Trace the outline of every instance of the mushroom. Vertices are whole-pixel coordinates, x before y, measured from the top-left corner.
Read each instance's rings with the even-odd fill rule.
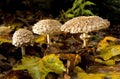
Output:
[[[25,55],[25,46],[32,45],[33,45],[34,41],[34,37],[32,32],[28,30],[24,29],[20,29],[16,31],[15,32],[13,35],[12,40],[12,44],[17,47],[21,47],[22,55],[22,56]]]
[[[48,47],[50,43],[50,39],[49,34],[53,34],[54,32],[54,34],[59,33],[61,32],[60,28],[62,25],[60,22],[54,19],[43,19],[45,20],[41,20],[36,23],[33,27],[32,29],[35,34],[40,34],[38,35],[46,34],[47,35],[47,39]]]
[[[73,33],[83,33],[80,35],[80,39],[84,40],[83,41],[83,43],[82,48],[87,47],[88,43],[87,45],[88,41],[88,38],[90,38],[90,35],[88,35],[88,32],[97,31],[101,29],[103,29],[109,27],[110,23],[107,19],[104,19],[98,16],[78,16],[80,17],[76,17],[70,20],[69,20],[62,25],[61,27],[61,31]]]

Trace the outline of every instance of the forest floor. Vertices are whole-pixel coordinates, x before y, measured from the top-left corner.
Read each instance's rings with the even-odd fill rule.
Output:
[[[74,65],[77,65],[87,71],[86,68],[88,66],[95,65],[94,59],[93,57],[96,52],[97,45],[100,40],[107,36],[111,36],[120,39],[120,24],[112,25],[108,28],[104,30],[102,30],[95,32],[89,33],[94,36],[91,38],[90,39],[88,48],[82,48],[82,42],[79,38],[79,34],[69,34],[69,33],[65,35],[64,33],[59,34],[61,35],[54,36],[52,37],[52,41],[58,42],[57,43],[52,45],[49,47],[47,47],[46,43],[41,44],[43,45],[35,44],[34,46],[30,46],[26,47],[27,56],[28,55],[32,55],[37,56],[44,57],[45,53],[50,54],[51,52],[57,54],[61,54],[61,59],[69,60],[76,63],[71,65],[70,66],[70,71],[68,72],[73,72],[72,68],[76,66]],[[41,19],[49,18],[53,18],[53,16],[51,15],[43,15],[43,13],[39,12],[33,13],[28,11],[28,12],[15,11],[17,12],[15,14],[5,13],[5,15],[2,11],[0,15],[1,19],[1,26],[9,27],[11,28],[7,30],[5,29],[0,30],[0,51],[0,71],[1,75],[5,74],[5,76],[8,76],[12,78],[9,78],[9,79],[13,79],[12,76],[15,75],[19,76],[18,77],[17,79],[30,79],[32,78],[28,75],[29,74],[25,72],[22,75],[23,71],[16,72],[11,70],[15,63],[22,58],[21,56],[21,52],[20,48],[17,48],[14,46],[9,42],[5,42],[4,40],[6,39],[7,39],[11,40],[13,33],[19,28],[27,28],[30,30],[33,25]],[[80,59],[78,58],[77,62],[74,61],[76,60],[76,54],[78,54],[81,58],[82,59],[80,63],[79,61]],[[52,78],[50,79],[57,79],[54,77],[54,73],[52,73]],[[8,79],[7,77],[2,78],[4,79]],[[69,77],[65,78],[67,79]],[[51,78],[46,78],[49,79]],[[62,43],[62,47],[61,45]],[[76,52],[77,50],[77,53]],[[66,66],[66,63],[65,64]]]

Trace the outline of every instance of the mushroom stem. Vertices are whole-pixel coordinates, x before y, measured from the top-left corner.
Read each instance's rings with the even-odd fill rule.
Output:
[[[25,54],[25,47],[23,47],[25,46],[21,47],[22,56],[26,55]]]
[[[80,39],[84,40],[83,41],[82,49],[83,48],[88,46],[88,40],[90,37],[91,36],[87,34],[89,33],[84,33],[80,35]]]
[[[82,48],[89,46],[88,45],[88,39],[83,39],[83,43]]]
[[[67,66],[66,73],[69,74],[69,69],[71,62],[70,60],[67,60]]]
[[[49,48],[50,41],[50,37],[48,33],[47,36],[47,40],[48,46]]]

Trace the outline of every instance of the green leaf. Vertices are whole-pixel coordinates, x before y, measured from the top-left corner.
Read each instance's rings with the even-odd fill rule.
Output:
[[[64,17],[69,18],[73,18],[74,16],[74,14],[69,13],[64,15],[66,16]]]
[[[94,15],[91,11],[86,9],[85,11],[84,9],[82,15]]]
[[[26,56],[22,58],[21,61],[20,61],[16,64],[14,65],[13,70],[28,70],[29,74],[31,75],[33,79],[45,79],[46,74],[47,76],[48,71],[46,70],[45,69],[43,65],[42,63],[41,65],[42,61],[41,63],[41,58],[32,56]]]
[[[82,4],[83,0],[75,0],[73,4],[72,10],[73,10],[81,5],[79,4]]]
[[[63,13],[66,14],[71,13],[73,10],[71,8],[69,9],[65,12]]]
[[[32,56],[26,56],[24,57],[19,61],[18,62],[13,68],[13,70],[23,70],[30,67],[33,67],[36,63],[37,62],[41,60],[41,58]],[[29,62],[28,63],[28,61],[29,61]]]
[[[59,57],[53,54],[45,56],[42,58],[42,59],[38,57],[32,56],[24,56],[19,62],[14,65],[13,70],[28,70],[29,74],[31,75],[33,79],[45,79],[45,78],[49,72],[54,72],[58,74],[61,73],[66,70],[62,62],[59,58]]]
[[[85,7],[85,6],[90,5],[95,5],[95,4],[89,1],[81,0],[74,0],[72,8],[70,8],[65,12],[64,13],[64,14],[60,14],[61,17],[64,15],[65,17],[63,18],[68,19],[80,16],[87,15],[94,15],[91,11],[91,10],[88,11]],[[60,18],[60,19],[61,19],[61,18]]]
[[[88,1],[86,1],[82,4],[85,6],[91,5],[95,5],[95,3]]]
[[[79,15],[81,12],[80,13],[81,9],[79,8],[75,9],[75,11],[73,12],[76,16],[80,16]]]
[[[62,73],[63,71],[67,71],[66,70],[62,62],[59,58],[60,57],[54,54],[52,54],[47,56],[46,56],[42,58],[43,63],[46,68],[49,68],[47,69],[52,71],[50,72],[54,72],[58,74]]]

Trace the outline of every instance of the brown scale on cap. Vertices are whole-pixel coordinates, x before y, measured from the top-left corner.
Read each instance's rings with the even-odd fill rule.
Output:
[[[83,47],[87,47],[87,42],[89,37],[90,39],[90,35],[88,35],[88,32],[97,31],[101,29],[104,29],[109,27],[110,23],[107,19],[104,19],[98,16],[78,16],[80,17],[76,17],[70,20],[69,20],[62,25],[64,26],[61,26],[61,31],[73,33],[82,33],[80,36],[80,37],[83,41]]]

